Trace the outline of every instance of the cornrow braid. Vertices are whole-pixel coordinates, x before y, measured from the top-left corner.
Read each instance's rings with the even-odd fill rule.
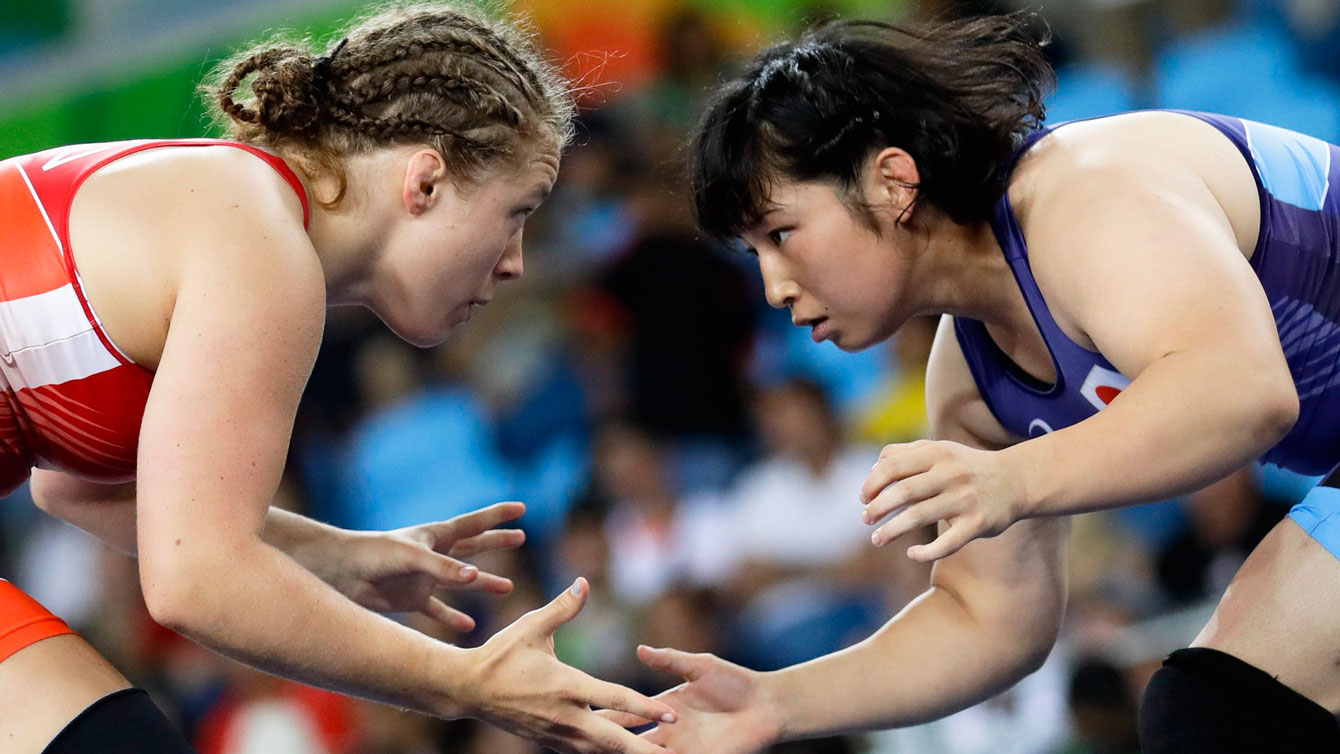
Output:
[[[402,144],[425,144],[439,150],[458,181],[471,182],[502,163],[523,159],[535,149],[561,149],[571,139],[575,109],[569,85],[543,57],[528,33],[516,26],[447,2],[393,3],[352,24],[334,50],[317,56],[310,40],[267,42],[223,62],[203,89],[212,101],[215,118],[231,138],[284,152],[309,173],[331,172],[341,188],[328,205],[338,204],[345,191],[344,158],[349,155]]]
[[[302,133],[310,130],[318,120],[320,107],[317,94],[312,87],[311,72],[315,58],[309,53],[297,47],[275,47],[253,54],[237,65],[220,87],[218,102],[221,109],[237,121],[262,127]],[[263,71],[270,75],[258,76],[251,86],[256,98],[254,107],[247,107],[237,102],[233,96],[243,80],[252,73]]]

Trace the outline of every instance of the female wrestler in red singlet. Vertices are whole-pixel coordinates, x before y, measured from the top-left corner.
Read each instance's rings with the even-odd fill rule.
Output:
[[[298,401],[316,355],[328,304],[364,304],[412,344],[436,344],[493,296],[498,283],[520,276],[522,224],[552,188],[573,112],[562,82],[521,34],[504,25],[443,6],[414,6],[364,20],[326,56],[293,47],[263,46],[226,64],[213,94],[235,140],[147,141],[72,146],[0,162],[0,246],[0,485],[7,494],[32,474],[34,498],[43,508],[138,556],[144,597],[154,619],[213,649],[276,674],[442,716],[477,716],[562,750],[664,752],[590,712],[590,704],[662,719],[669,707],[564,666],[553,657],[551,633],[579,611],[587,593],[583,581],[473,650],[447,646],[372,612],[415,610],[461,628],[472,622],[432,596],[439,587],[456,583],[503,593],[510,584],[449,557],[520,544],[521,533],[491,529],[520,515],[520,504],[503,504],[446,522],[387,533],[344,532],[268,508],[281,473]],[[0,581],[0,747],[11,754],[190,751],[145,697],[63,623],[8,582]],[[235,91],[249,77],[255,98],[244,105]]]

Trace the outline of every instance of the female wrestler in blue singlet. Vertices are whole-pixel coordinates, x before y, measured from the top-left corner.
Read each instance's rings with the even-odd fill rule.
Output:
[[[849,351],[880,343],[915,313],[945,313],[929,365],[927,399],[934,440],[885,448],[860,494],[875,545],[938,521],[938,539],[908,551],[915,560],[936,560],[932,587],[870,638],[846,650],[776,673],[756,674],[709,656],[640,648],[643,661],[690,681],[664,696],[681,718],[648,734],[681,754],[751,752],[775,740],[911,724],[940,717],[993,695],[1040,665],[1055,639],[1065,605],[1065,514],[1167,498],[1204,486],[1257,457],[1306,473],[1322,474],[1340,461],[1340,194],[1340,149],[1300,134],[1222,116],[1176,112],[1133,113],[1042,130],[1042,97],[1053,75],[1017,19],[992,17],[917,32],[875,23],[836,23],[763,52],[740,78],[725,85],[695,135],[694,189],[700,221],[709,233],[741,237],[757,254],[770,304],[789,307],[795,323]],[[1340,490],[1322,485],[1273,530],[1244,565],[1193,648],[1174,653],[1150,684],[1141,713],[1145,752],[1340,751],[1340,613]]]

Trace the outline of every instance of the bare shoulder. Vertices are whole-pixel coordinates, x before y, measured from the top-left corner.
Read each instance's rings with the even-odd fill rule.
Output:
[[[304,227],[302,206],[292,186],[267,163],[245,151],[229,145],[155,148],[127,156],[94,173],[79,190],[70,214],[71,247],[90,300],[113,340],[136,361],[153,369],[159,360],[178,297],[192,279],[201,281],[200,289],[214,288],[222,292],[227,280],[248,280],[226,290],[239,306],[265,296],[277,296],[301,318],[324,317],[324,276]]]
[[[1021,160],[1012,179],[1010,197],[1025,233],[1084,205],[1100,205],[1126,208],[1143,201],[1163,201],[1197,207],[1218,217],[1232,233],[1245,257],[1254,247],[1259,227],[1259,195],[1249,164],[1230,139],[1209,123],[1184,113],[1149,110],[1064,125],[1038,142]]]
[[[1021,161],[1008,193],[1028,248],[1031,269],[1058,325],[1079,345],[1095,350],[1104,350],[1093,328],[1115,311],[1130,312],[1135,293],[1146,298],[1176,282],[1184,295],[1189,289],[1184,285],[1212,267],[1244,281],[1252,277],[1247,261],[1259,234],[1259,200],[1251,169],[1229,139],[1212,126],[1189,115],[1174,113],[1138,113],[1067,125],[1040,141]]]
[[[270,229],[287,225],[303,231],[302,205],[293,188],[275,169],[244,149],[225,145],[154,148],[119,159],[92,175],[80,190],[79,201],[87,203],[92,211],[104,206],[122,218],[121,225],[156,228],[180,234],[198,227],[203,233],[219,227],[230,227],[233,232],[244,232],[249,224],[259,222]]]
[[[937,329],[927,368],[926,383],[926,404],[931,433],[935,439],[949,440],[985,449],[998,449],[1017,443],[1018,439],[1005,429],[995,417],[981,395],[957,339],[952,316],[943,315]]]
[[[1045,174],[1057,169],[1084,172],[1107,168],[1126,167],[1138,172],[1191,170],[1199,173],[1202,165],[1236,157],[1241,162],[1243,158],[1231,141],[1215,127],[1196,117],[1183,113],[1164,111],[1143,111],[1063,124],[1039,141],[1021,160],[1018,173],[1035,172]]]

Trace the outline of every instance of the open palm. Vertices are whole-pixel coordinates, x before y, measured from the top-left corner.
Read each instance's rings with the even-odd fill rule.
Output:
[[[679,719],[673,724],[661,725],[643,735],[653,742],[680,754],[752,754],[777,741],[780,727],[775,719],[773,707],[761,688],[759,673],[722,660],[710,654],[690,654],[671,649],[656,649],[643,646],[638,648],[639,659],[649,667],[682,676],[686,682],[655,697],[673,708]],[[607,717],[625,727],[648,722],[626,714],[607,713]]]

